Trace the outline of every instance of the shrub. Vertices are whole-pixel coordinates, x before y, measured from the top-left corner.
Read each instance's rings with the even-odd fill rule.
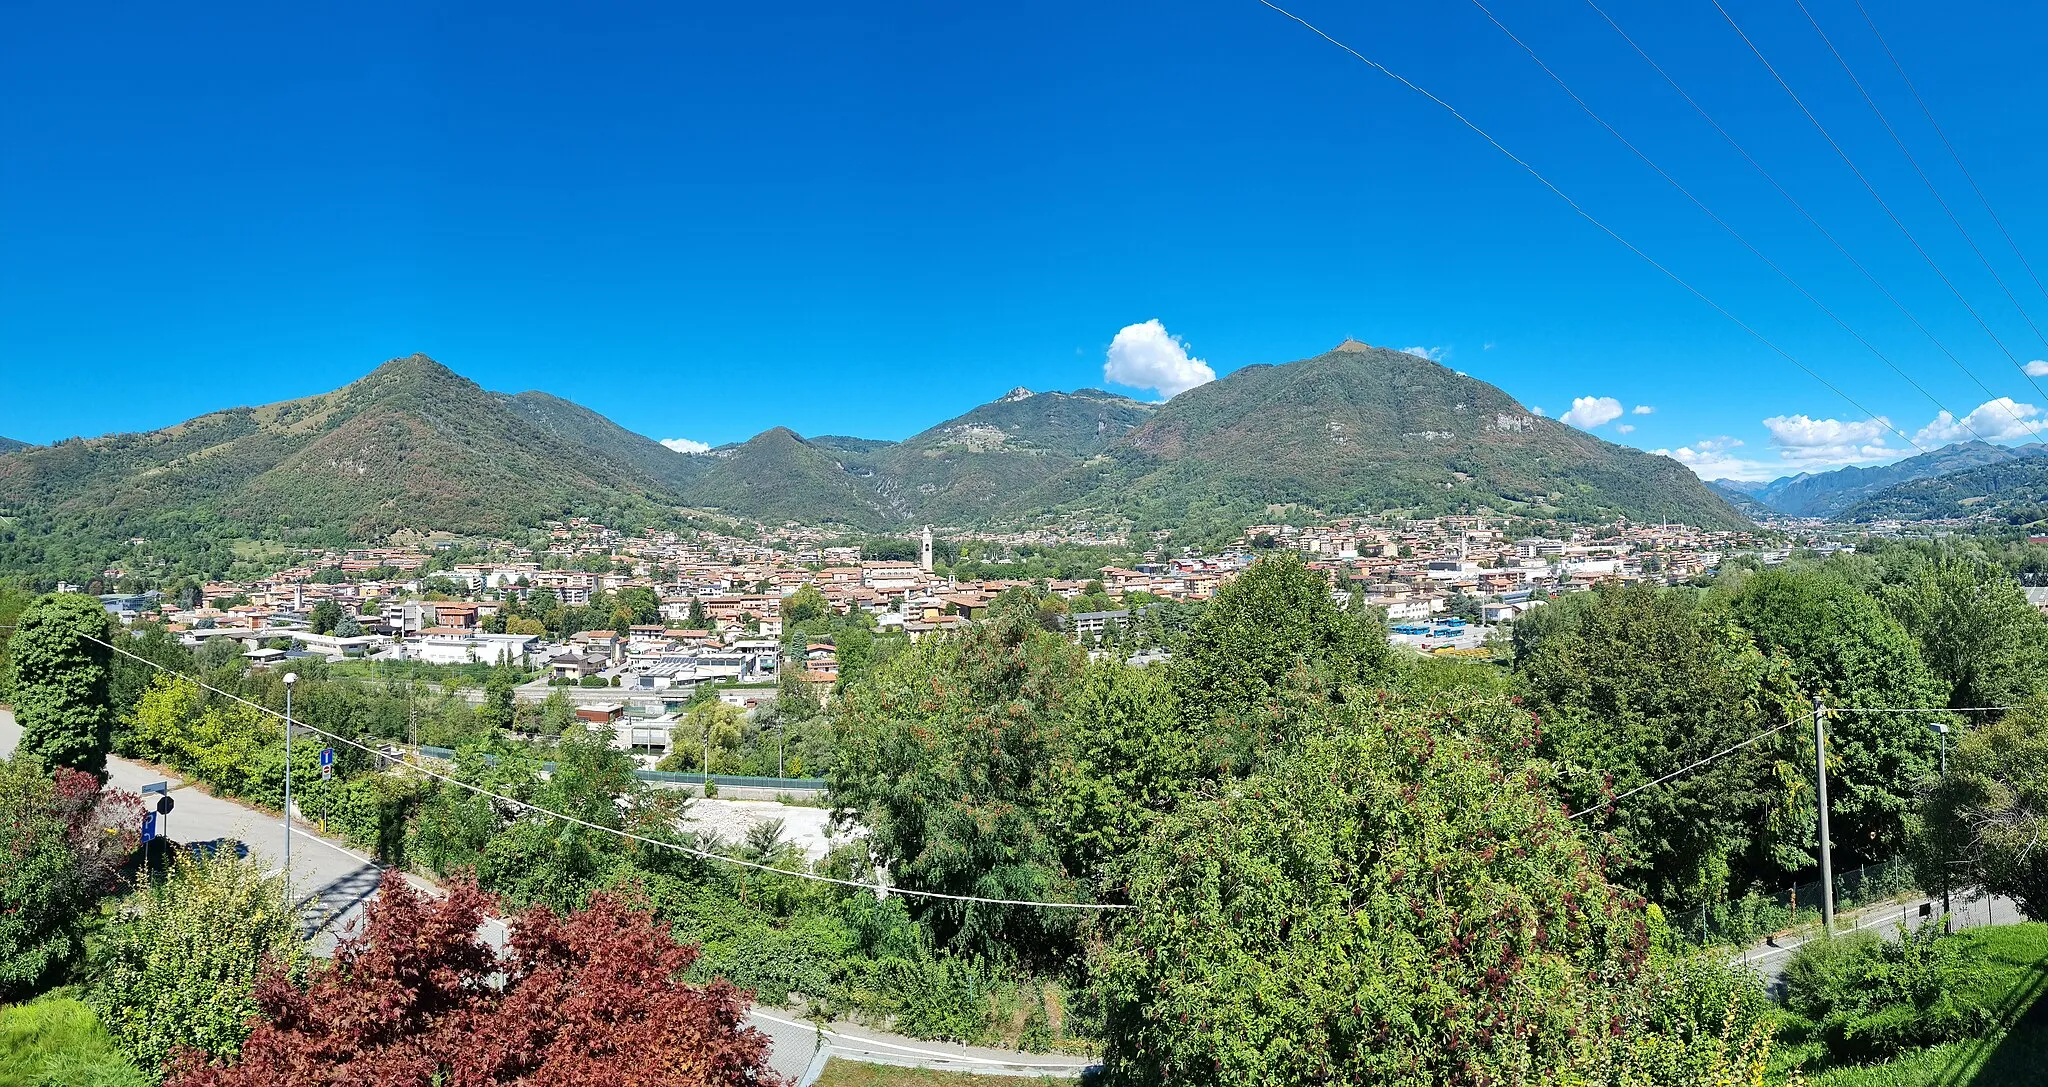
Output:
[[[1889,1055],[1911,1048],[1980,1035],[1996,1025],[1997,1013],[1974,996],[1985,988],[1972,978],[1977,969],[1965,958],[1965,938],[1943,934],[1937,926],[1929,925],[1909,934],[1901,928],[1893,940],[1863,936],[1813,941],[1802,947],[1788,966],[1787,1007],[1813,1022],[1830,1055],[1838,1060],[1860,1061]]]
[[[51,980],[73,960],[80,949],[83,919],[99,897],[116,887],[120,869],[138,844],[141,807],[136,795],[101,789],[92,774],[60,767],[49,777],[33,759],[21,758],[0,763],[0,828],[6,828],[5,864],[0,866],[0,999],[31,991]]]
[[[220,850],[201,862],[181,856],[166,878],[144,890],[122,920],[113,925],[97,957],[87,997],[118,1044],[141,1068],[159,1068],[179,1049],[192,1049],[212,1058],[228,1058],[241,1048],[257,1006],[251,994],[262,972],[271,967],[296,968],[305,960],[296,917],[286,901],[282,877],[265,877],[263,863]]]

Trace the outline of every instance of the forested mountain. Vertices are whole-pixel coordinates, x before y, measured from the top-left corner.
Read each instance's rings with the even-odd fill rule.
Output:
[[[2037,453],[1934,477],[1904,482],[1878,492],[1840,512],[1840,519],[1854,521],[1980,518],[2026,524],[2048,518],[2048,458]]]
[[[0,457],[0,508],[12,519],[0,536],[0,569],[91,570],[131,552],[131,537],[159,549],[167,547],[198,569],[226,568],[222,552],[239,540],[276,540],[328,544],[381,539],[402,528],[496,535],[575,512],[631,519],[673,503],[670,483],[651,477],[628,450],[584,444],[511,405],[515,399],[488,392],[423,355],[388,361],[364,378],[332,393],[258,407],[228,409],[154,432],[69,440]]]
[[[0,436],[0,455],[31,447],[28,443]]]
[[[786,427],[775,427],[745,442],[721,447],[697,456],[710,462],[699,478],[679,492],[679,500],[689,505],[774,524],[793,521],[809,524],[836,523],[874,530],[902,519],[888,510],[864,471],[855,466],[856,452],[807,441]]]
[[[1725,496],[1738,492],[1773,512],[1800,517],[1833,517],[1887,488],[1907,482],[1938,477],[1983,466],[2048,455],[2048,446],[2034,444],[2010,448],[1974,440],[1954,444],[1887,465],[1871,467],[1852,466],[1825,472],[1799,474],[1766,482],[1715,480],[1711,485]]]
[[[529,422],[565,443],[598,456],[611,463],[628,466],[648,478],[678,489],[700,477],[709,464],[704,458],[675,451],[652,439],[628,430],[595,411],[544,392],[530,391],[508,396],[496,394],[507,407],[525,416]]]
[[[1140,529],[1176,528],[1200,519],[1225,523],[1258,518],[1270,505],[1294,503],[1332,514],[1407,509],[1429,514],[1483,507],[1540,517],[1668,519],[1714,527],[1738,527],[1749,522],[1677,462],[1614,444],[1530,411],[1496,387],[1412,354],[1348,341],[1328,353],[1295,363],[1250,366],[1176,396],[1124,439],[1009,506],[1017,514],[1046,506],[1128,520]]]
[[[71,440],[0,456],[0,568],[94,572],[141,547],[176,547],[189,567],[222,570],[236,540],[329,545],[380,540],[403,528],[499,536],[568,514],[594,514],[625,525],[684,506],[773,523],[838,524],[866,530],[1039,521],[1055,515],[1142,529],[1223,531],[1268,517],[1277,504],[1336,514],[1406,509],[1426,514],[1482,508],[1544,517],[1670,519],[1711,526],[1742,526],[1744,518],[1675,462],[1606,442],[1528,411],[1499,389],[1412,355],[1351,342],[1301,363],[1251,366],[1156,406],[1094,389],[1048,394],[1020,389],[897,443],[830,435],[808,440],[783,427],[703,454],[679,454],[578,405],[544,393],[494,394],[423,356],[394,360],[336,392],[259,407],[223,410],[154,432]]]

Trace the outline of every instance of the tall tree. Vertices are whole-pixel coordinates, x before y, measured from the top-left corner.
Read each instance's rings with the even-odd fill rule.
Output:
[[[1066,749],[1067,707],[1086,663],[1082,650],[1037,624],[1035,598],[1023,590],[996,600],[989,617],[958,634],[923,639],[872,672],[833,704],[837,759],[828,777],[835,802],[871,827],[870,841],[899,884],[908,888],[1020,901],[1050,901],[1079,893],[1044,813],[1058,782],[1055,769]],[[913,905],[934,928],[941,942],[984,951],[1015,947],[1036,955],[1059,955],[1071,947],[1073,918],[1064,911],[925,901]]]
[[[1384,634],[1337,609],[1326,576],[1306,566],[1300,555],[1290,552],[1264,556],[1215,594],[1167,666],[1184,713],[1205,734],[1209,758],[1217,768],[1248,772],[1275,730],[1285,692],[1313,693],[1341,699],[1348,688],[1376,683],[1391,670],[1391,651]]]
[[[1802,695],[1848,711],[1828,721],[1831,824],[1837,870],[1897,857],[1907,844],[1904,826],[1917,783],[1934,769],[1937,743],[1922,713],[1889,711],[1945,707],[1948,692],[1923,661],[1914,638],[1875,599],[1830,568],[1780,569],[1763,570],[1749,577],[1730,599],[1734,614],[1764,652],[1785,658],[1790,680]]]
[[[97,599],[79,594],[50,594],[38,599],[20,615],[9,646],[15,672],[15,713],[23,731],[18,749],[51,765],[81,770],[103,780],[114,717],[109,690],[112,634],[108,614]]]
[[[2048,703],[2037,702],[2004,719],[1964,735],[1950,755],[1948,776],[1931,780],[1914,819],[1916,868],[1923,888],[1972,886],[2015,899],[2029,919],[2048,920]]]
[[[2028,602],[2018,580],[1979,556],[1948,552],[1922,563],[1901,583],[1886,587],[1882,601],[1919,643],[1924,661],[1948,686],[1948,704],[1957,707],[2016,705],[2048,688],[2048,621]]]
[[[700,986],[683,981],[698,951],[677,944],[649,914],[607,894],[565,917],[545,909],[531,909],[515,919],[509,948],[499,953],[479,937],[479,927],[494,903],[472,884],[459,883],[440,900],[415,890],[395,871],[389,871],[366,914],[363,932],[346,940],[305,989],[276,974],[256,994],[261,1019],[237,1056],[217,1065],[189,1054],[172,1082],[179,1087],[254,1087],[281,1083],[368,1084],[432,1087],[590,1087],[626,1083],[733,1087],[772,1081],[766,1036],[746,1025],[746,996],[723,981]]]
[[[1516,625],[1513,638],[1515,677],[1528,705],[1542,719],[1541,750],[1559,763],[1560,788],[1575,810],[1601,807],[1593,823],[1613,833],[1613,877],[1664,904],[1698,904],[1767,877],[1776,879],[1809,863],[1807,804],[1789,804],[1780,782],[1801,776],[1799,733],[1752,746],[1657,788],[1635,791],[1641,786],[1743,741],[1801,711],[1784,669],[1761,653],[1723,605],[1702,601],[1696,591],[1609,583],[1534,610]],[[1609,810],[1607,797],[1633,792]]]
[[[1398,1085],[1645,1082],[1598,1076],[1631,1050],[1645,1017],[1651,937],[1641,902],[1603,879],[1600,859],[1553,798],[1542,764],[1528,761],[1530,716],[1499,699],[1411,703],[1399,699],[1326,707],[1330,719],[1247,777],[1180,806],[1144,844],[1129,885],[1134,910],[1111,920],[1115,934],[1092,963],[1106,1022],[1105,1081],[1118,1084],[1364,1083]]]

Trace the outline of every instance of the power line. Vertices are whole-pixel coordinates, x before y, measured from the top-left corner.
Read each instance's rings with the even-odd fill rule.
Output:
[[[782,869],[594,823],[495,792],[423,766],[408,764],[410,770],[514,807],[629,840],[706,859],[800,879],[878,892],[883,891],[909,896],[976,904],[1104,911],[1132,909],[1126,904],[1054,902],[998,899],[894,887]],[[198,687],[284,721],[284,714],[88,634],[81,637],[149,666],[194,683]],[[385,753],[360,742],[294,718],[289,719],[286,727],[298,727],[381,758]]]
[[[1869,93],[1846,59],[1802,0],[1794,0],[1866,103],[1949,220],[2043,346],[2048,348],[2048,339],[1987,257],[1913,154],[1888,117]],[[2015,359],[2015,363],[2040,395],[2048,399],[2048,391]]]
[[[1445,100],[1339,40],[1307,20],[1269,0],[1257,0],[1262,5],[1295,22],[1361,62],[1434,103],[1522,169],[1585,220],[1768,348],[1871,419],[1887,427],[1920,452],[1926,451],[1884,417],[1863,406],[1856,399],[1814,371],[1783,348],[1597,218],[1534,167]]]
[[[1739,743],[1708,756],[1671,773],[1645,784],[1608,798],[1600,804],[1573,814],[1568,818],[1575,820],[1594,811],[1601,810],[1629,797],[1670,781],[1701,767],[1755,744],[1792,726],[1797,721],[1787,721]]]
[[[1709,0],[1730,26],[1840,158],[1898,230],[2002,353],[2024,372],[2024,367],[1884,198],[1853,159],[1779,72],[1719,0]],[[2031,434],[2039,438],[2038,428],[2020,419],[2010,406],[2005,406],[2008,413]],[[1974,373],[1964,366],[1964,371],[1989,398],[1998,399]]]
[[[1824,303],[1778,263],[1763,252],[1738,230],[1662,167],[1602,116],[1529,46],[1504,23],[1480,0],[1470,0],[1474,7],[1528,56],[1577,106],[1652,170],[1793,288],[1942,412],[1956,417],[1945,405],[1860,332]],[[1980,440],[1984,440],[1966,420],[1962,425]]]
[[[1584,1],[1654,71],[1811,226],[1906,318],[1927,340],[1962,372],[1974,378],[1963,361],[1881,280],[1859,259],[1739,141],[1660,64],[1595,0]],[[1973,436],[1984,439],[1968,421],[1968,415],[1957,417],[1950,412]]]
[[[1854,0],[1859,13],[1923,113],[1930,126],[1937,134],[1958,169],[1969,183],[1985,210],[2033,281],[2044,298],[2048,298],[2048,290],[1993,207],[1942,128],[1865,6],[1862,0]]]

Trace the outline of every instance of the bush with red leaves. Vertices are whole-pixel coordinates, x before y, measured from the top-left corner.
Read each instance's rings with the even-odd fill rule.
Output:
[[[510,946],[501,954],[478,936],[494,900],[472,884],[457,884],[444,899],[422,894],[394,873],[387,873],[361,932],[341,943],[332,965],[317,972],[305,989],[278,975],[256,992],[261,1019],[234,1062],[213,1067],[188,1054],[169,1080],[180,1087],[377,1084],[383,1087],[475,1087],[502,1084],[560,1087],[757,1084],[781,1082],[767,1067],[768,1038],[743,1024],[748,996],[722,981],[699,987],[679,980],[697,956],[696,948],[678,945],[651,915],[612,895],[596,894],[587,908],[564,917],[542,907],[529,910],[512,922]]]

